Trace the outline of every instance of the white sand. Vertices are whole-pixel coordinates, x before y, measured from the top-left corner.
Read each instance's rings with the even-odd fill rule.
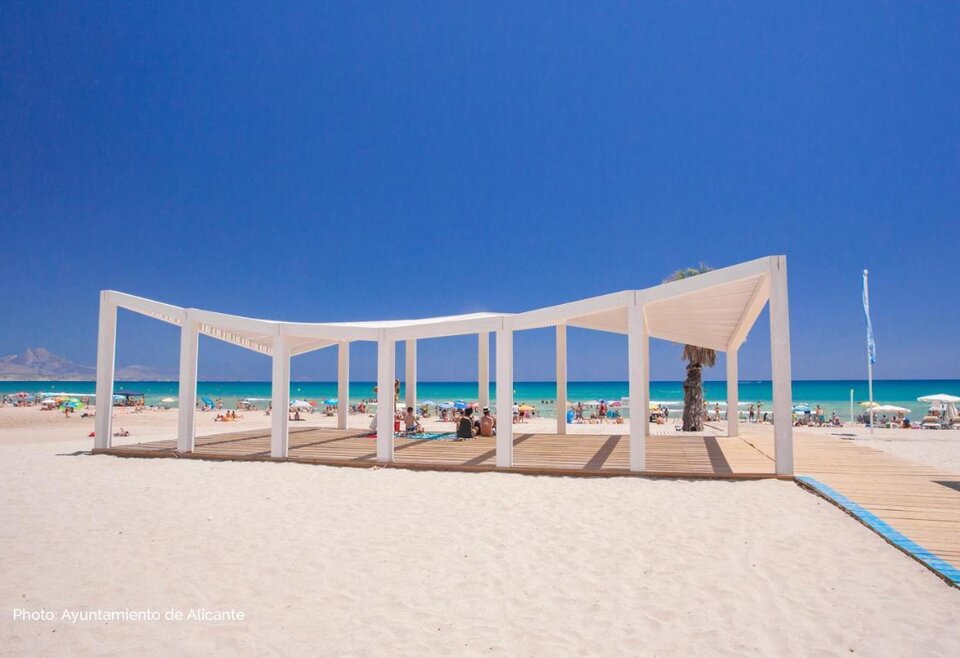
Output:
[[[86,653],[338,653],[380,655],[439,653],[612,654],[960,655],[960,593],[831,505],[787,482],[717,482],[626,479],[589,479],[329,468],[309,465],[125,459],[72,453],[89,449],[92,421],[45,416],[33,410],[0,409],[0,606],[0,652],[56,655]],[[15,622],[14,608],[37,610],[145,609],[241,609],[247,618],[231,622]],[[175,411],[118,418],[135,431],[130,440],[173,437]],[[266,425],[267,417],[251,417],[227,430]]]

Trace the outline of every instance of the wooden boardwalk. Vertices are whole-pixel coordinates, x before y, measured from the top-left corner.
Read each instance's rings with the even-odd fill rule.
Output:
[[[838,493],[909,540],[906,546],[868,522],[869,526],[950,581],[949,571],[960,569],[960,475],[925,466],[850,441],[796,431],[795,436],[795,470],[799,481],[806,486],[809,477]],[[626,435],[529,434],[517,433],[514,440],[514,468],[495,469],[495,438],[480,438],[464,441],[395,438],[395,468],[464,471],[505,471],[531,474],[597,476],[631,476]],[[654,435],[647,438],[647,476],[743,479],[774,477],[772,435],[746,425],[740,438],[669,434]],[[342,466],[365,467],[383,466],[376,462],[376,440],[367,431],[312,428],[295,428],[290,431],[289,457],[285,461]],[[157,457],[202,459],[271,461],[269,428],[198,437],[194,454],[178,454],[173,439],[121,446],[98,452],[125,457]],[[947,565],[940,569],[918,555],[917,544]]]
[[[650,436],[647,441],[647,476],[745,478],[774,477],[773,461],[741,439],[709,436]],[[629,471],[628,437],[623,435],[566,435],[517,433],[514,439],[514,468],[508,470],[520,473],[598,476],[637,475]],[[442,470],[477,471],[505,470],[495,468],[495,438],[480,438],[464,441],[438,440],[396,437],[394,467]],[[343,466],[371,467],[376,465],[376,440],[364,430],[339,430],[315,428],[290,429],[288,461]],[[169,440],[120,446],[99,452],[126,457],[170,457],[233,460],[270,460],[270,430],[261,429],[197,438],[194,454],[177,454],[175,441]]]

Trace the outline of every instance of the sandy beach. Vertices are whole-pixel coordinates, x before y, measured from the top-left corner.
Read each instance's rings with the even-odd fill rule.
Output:
[[[960,651],[960,593],[832,505],[786,481],[718,482],[680,480],[602,479],[353,469],[291,464],[120,459],[90,455],[92,420],[29,409],[0,408],[0,457],[5,475],[0,486],[0,574],[4,612],[0,630],[5,652],[52,654],[129,651],[264,654],[301,652],[373,655],[598,653],[757,655],[951,655]],[[909,439],[877,434],[864,442],[924,461],[958,460],[956,441],[909,431]],[[130,429],[129,442],[172,437],[177,411],[130,413],[118,409],[115,426]],[[73,621],[62,614],[149,609],[162,615],[158,621]],[[208,414],[198,414],[198,433],[268,426],[269,417],[255,413],[224,429]],[[52,611],[53,621],[16,620],[17,611]],[[587,426],[576,430],[611,432],[611,426]],[[306,423],[333,423],[333,418],[313,417]]]

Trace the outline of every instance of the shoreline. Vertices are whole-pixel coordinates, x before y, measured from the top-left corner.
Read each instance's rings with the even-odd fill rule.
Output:
[[[850,421],[849,386],[855,389],[854,418],[866,410],[860,403],[866,396],[866,382],[854,380],[794,380],[793,385],[794,404],[820,405],[828,419],[833,412],[845,423]],[[916,400],[920,396],[941,392],[960,395],[960,380],[876,380],[874,399],[881,403],[898,405],[910,409],[911,420],[920,420],[925,414],[927,405]],[[235,408],[237,399],[257,398],[261,406],[272,395],[270,381],[198,381],[198,397],[221,398],[225,408]],[[566,398],[572,404],[597,400],[616,401],[628,396],[627,381],[569,381]],[[93,396],[95,382],[53,380],[31,381],[0,381],[0,394],[58,392]],[[542,417],[555,418],[556,384],[548,381],[519,381],[514,383],[514,400],[519,404],[534,405]],[[418,401],[451,402],[458,400],[474,402],[478,396],[476,382],[422,382],[418,383]],[[177,398],[179,384],[175,381],[117,381],[114,391],[129,390],[145,392],[147,404],[176,408],[176,402],[160,403],[165,398]],[[740,411],[745,414],[750,403],[762,405],[761,413],[772,409],[772,393],[769,380],[744,380],[739,383]],[[291,385],[291,398],[318,401],[337,396],[336,381],[293,381]],[[650,382],[650,399],[655,402],[664,402],[673,412],[682,408],[682,381],[662,380]],[[704,382],[707,406],[712,413],[717,402],[725,409],[726,386],[724,381],[709,380]],[[351,381],[350,405],[373,399],[375,382]],[[492,382],[490,393],[491,404],[496,400],[496,385]],[[400,402],[405,394],[405,386],[401,384]],[[863,396],[857,394],[858,386],[863,386]]]

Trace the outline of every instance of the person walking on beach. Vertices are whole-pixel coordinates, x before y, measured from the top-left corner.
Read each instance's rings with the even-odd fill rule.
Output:
[[[755,406],[754,404],[750,404],[748,414],[748,421],[749,423],[753,423],[755,418]]]

